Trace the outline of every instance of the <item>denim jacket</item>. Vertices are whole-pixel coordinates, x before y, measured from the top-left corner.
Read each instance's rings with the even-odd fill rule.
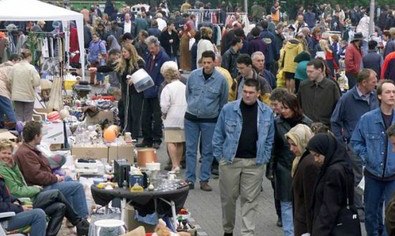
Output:
[[[352,147],[355,152],[363,161],[367,171],[375,176],[383,178],[391,176],[395,174],[395,154],[392,150],[391,145],[386,137],[385,127],[380,108],[378,108],[363,115],[357,125],[352,135],[351,142]],[[385,156],[385,148],[387,148],[387,156]],[[392,123],[393,125],[395,120],[393,117]]]
[[[242,130],[242,125],[243,119],[240,107],[241,98],[225,105],[220,114],[214,132],[212,144],[213,144],[213,155],[218,161],[222,159],[229,163],[232,163],[237,151],[239,141]],[[270,108],[258,100],[258,116],[257,123],[258,130],[257,151],[256,164],[260,165],[265,164],[269,161],[271,154],[274,138],[274,116]]]
[[[187,81],[186,90],[187,112],[199,118],[217,118],[223,106],[227,103],[228,97],[228,85],[226,80],[222,74],[215,69],[211,77],[206,80],[204,77],[202,69],[197,69],[192,72]]]

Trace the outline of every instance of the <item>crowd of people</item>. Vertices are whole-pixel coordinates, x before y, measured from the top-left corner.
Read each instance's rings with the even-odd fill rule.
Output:
[[[388,6],[377,8],[373,33],[369,31],[369,8],[357,6],[351,9],[338,5],[325,4],[298,8],[295,15],[287,14],[276,0],[268,11],[255,3],[249,17],[254,25],[247,23],[237,6],[227,17],[228,6],[223,2],[214,16],[206,17],[205,11],[212,6],[197,1],[194,7],[186,0],[177,11],[169,12],[165,3],[135,12],[127,5],[118,11],[111,0],[107,0],[103,14],[97,6],[80,11],[84,14],[84,38],[87,51],[91,84],[103,84],[104,73],[108,73],[110,86],[120,90],[119,113],[122,129],[131,133],[137,147],[161,147],[163,135],[169,157],[169,169],[178,172],[185,167],[185,178],[191,190],[195,188],[195,182],[199,182],[201,191],[211,191],[210,177],[218,174],[224,235],[234,235],[236,200],[240,197],[242,223],[241,235],[256,235],[255,226],[256,207],[264,176],[272,182],[278,224],[286,235],[329,235],[338,230],[340,215],[351,205],[360,220],[365,222],[365,229],[368,235],[392,235],[395,230],[391,200],[395,191],[394,133],[395,77],[395,14]],[[26,122],[31,120],[33,86],[38,86],[39,75],[31,65],[31,52],[18,43],[24,33],[9,23],[7,35],[0,33],[0,40],[5,39],[10,47],[1,54],[4,63],[0,66],[0,120],[5,127],[17,121],[26,121],[23,143],[11,159],[12,148],[6,141],[0,147],[3,165],[14,172],[13,176],[1,173],[0,184],[9,188],[12,195],[33,197],[39,202],[32,206],[43,209],[48,216],[48,208],[40,206],[39,195],[56,194],[56,204],[64,207],[64,214],[73,225],[85,227],[86,207],[80,200],[84,197],[77,187],[68,187],[77,183],[53,174],[35,147],[40,142],[41,128],[36,123]],[[128,76],[143,68],[153,80],[154,86],[139,93]],[[7,204],[6,210],[14,210],[20,215],[23,210],[5,190],[1,201]],[[74,56],[70,58],[71,65],[78,67],[79,55],[76,40],[70,40]],[[41,224],[42,211],[34,211],[35,223]],[[363,176],[365,180],[364,192],[355,191]],[[193,14],[193,8],[202,10],[203,18]],[[33,28],[43,29],[45,22],[38,22]],[[76,32],[72,23],[70,37],[75,39]],[[48,223],[47,233],[57,231]],[[354,228],[355,235],[360,235],[361,228]],[[17,223],[10,223],[7,228],[12,230]],[[197,162],[201,163],[197,174]],[[28,163],[21,158],[30,158]]]

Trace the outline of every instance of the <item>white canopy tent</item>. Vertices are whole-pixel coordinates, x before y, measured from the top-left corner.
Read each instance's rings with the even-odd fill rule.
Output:
[[[41,20],[46,21],[60,21],[65,22],[75,20],[77,28],[80,52],[80,61],[82,68],[82,75],[83,81],[85,76],[85,58],[83,26],[83,14],[69,10],[36,0],[0,0],[0,21],[37,21]]]

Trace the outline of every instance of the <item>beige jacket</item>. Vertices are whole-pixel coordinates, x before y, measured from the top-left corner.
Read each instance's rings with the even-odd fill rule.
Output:
[[[9,74],[14,64],[12,62],[8,61],[0,65],[0,95],[9,99],[11,98],[11,86],[9,78]]]
[[[35,98],[35,87],[38,87],[40,84],[40,77],[34,66],[30,64],[27,61],[23,60],[13,66],[10,72],[11,92],[11,97],[12,101],[29,102],[34,102]]]

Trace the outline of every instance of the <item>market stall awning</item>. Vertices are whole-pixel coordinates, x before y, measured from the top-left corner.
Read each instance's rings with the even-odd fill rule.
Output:
[[[79,42],[80,54],[83,76],[83,78],[85,73],[84,69],[85,67],[84,54],[84,45],[83,22],[83,14],[69,10],[43,2],[36,0],[0,0],[0,21],[37,21],[41,20],[46,21],[76,21]]]

